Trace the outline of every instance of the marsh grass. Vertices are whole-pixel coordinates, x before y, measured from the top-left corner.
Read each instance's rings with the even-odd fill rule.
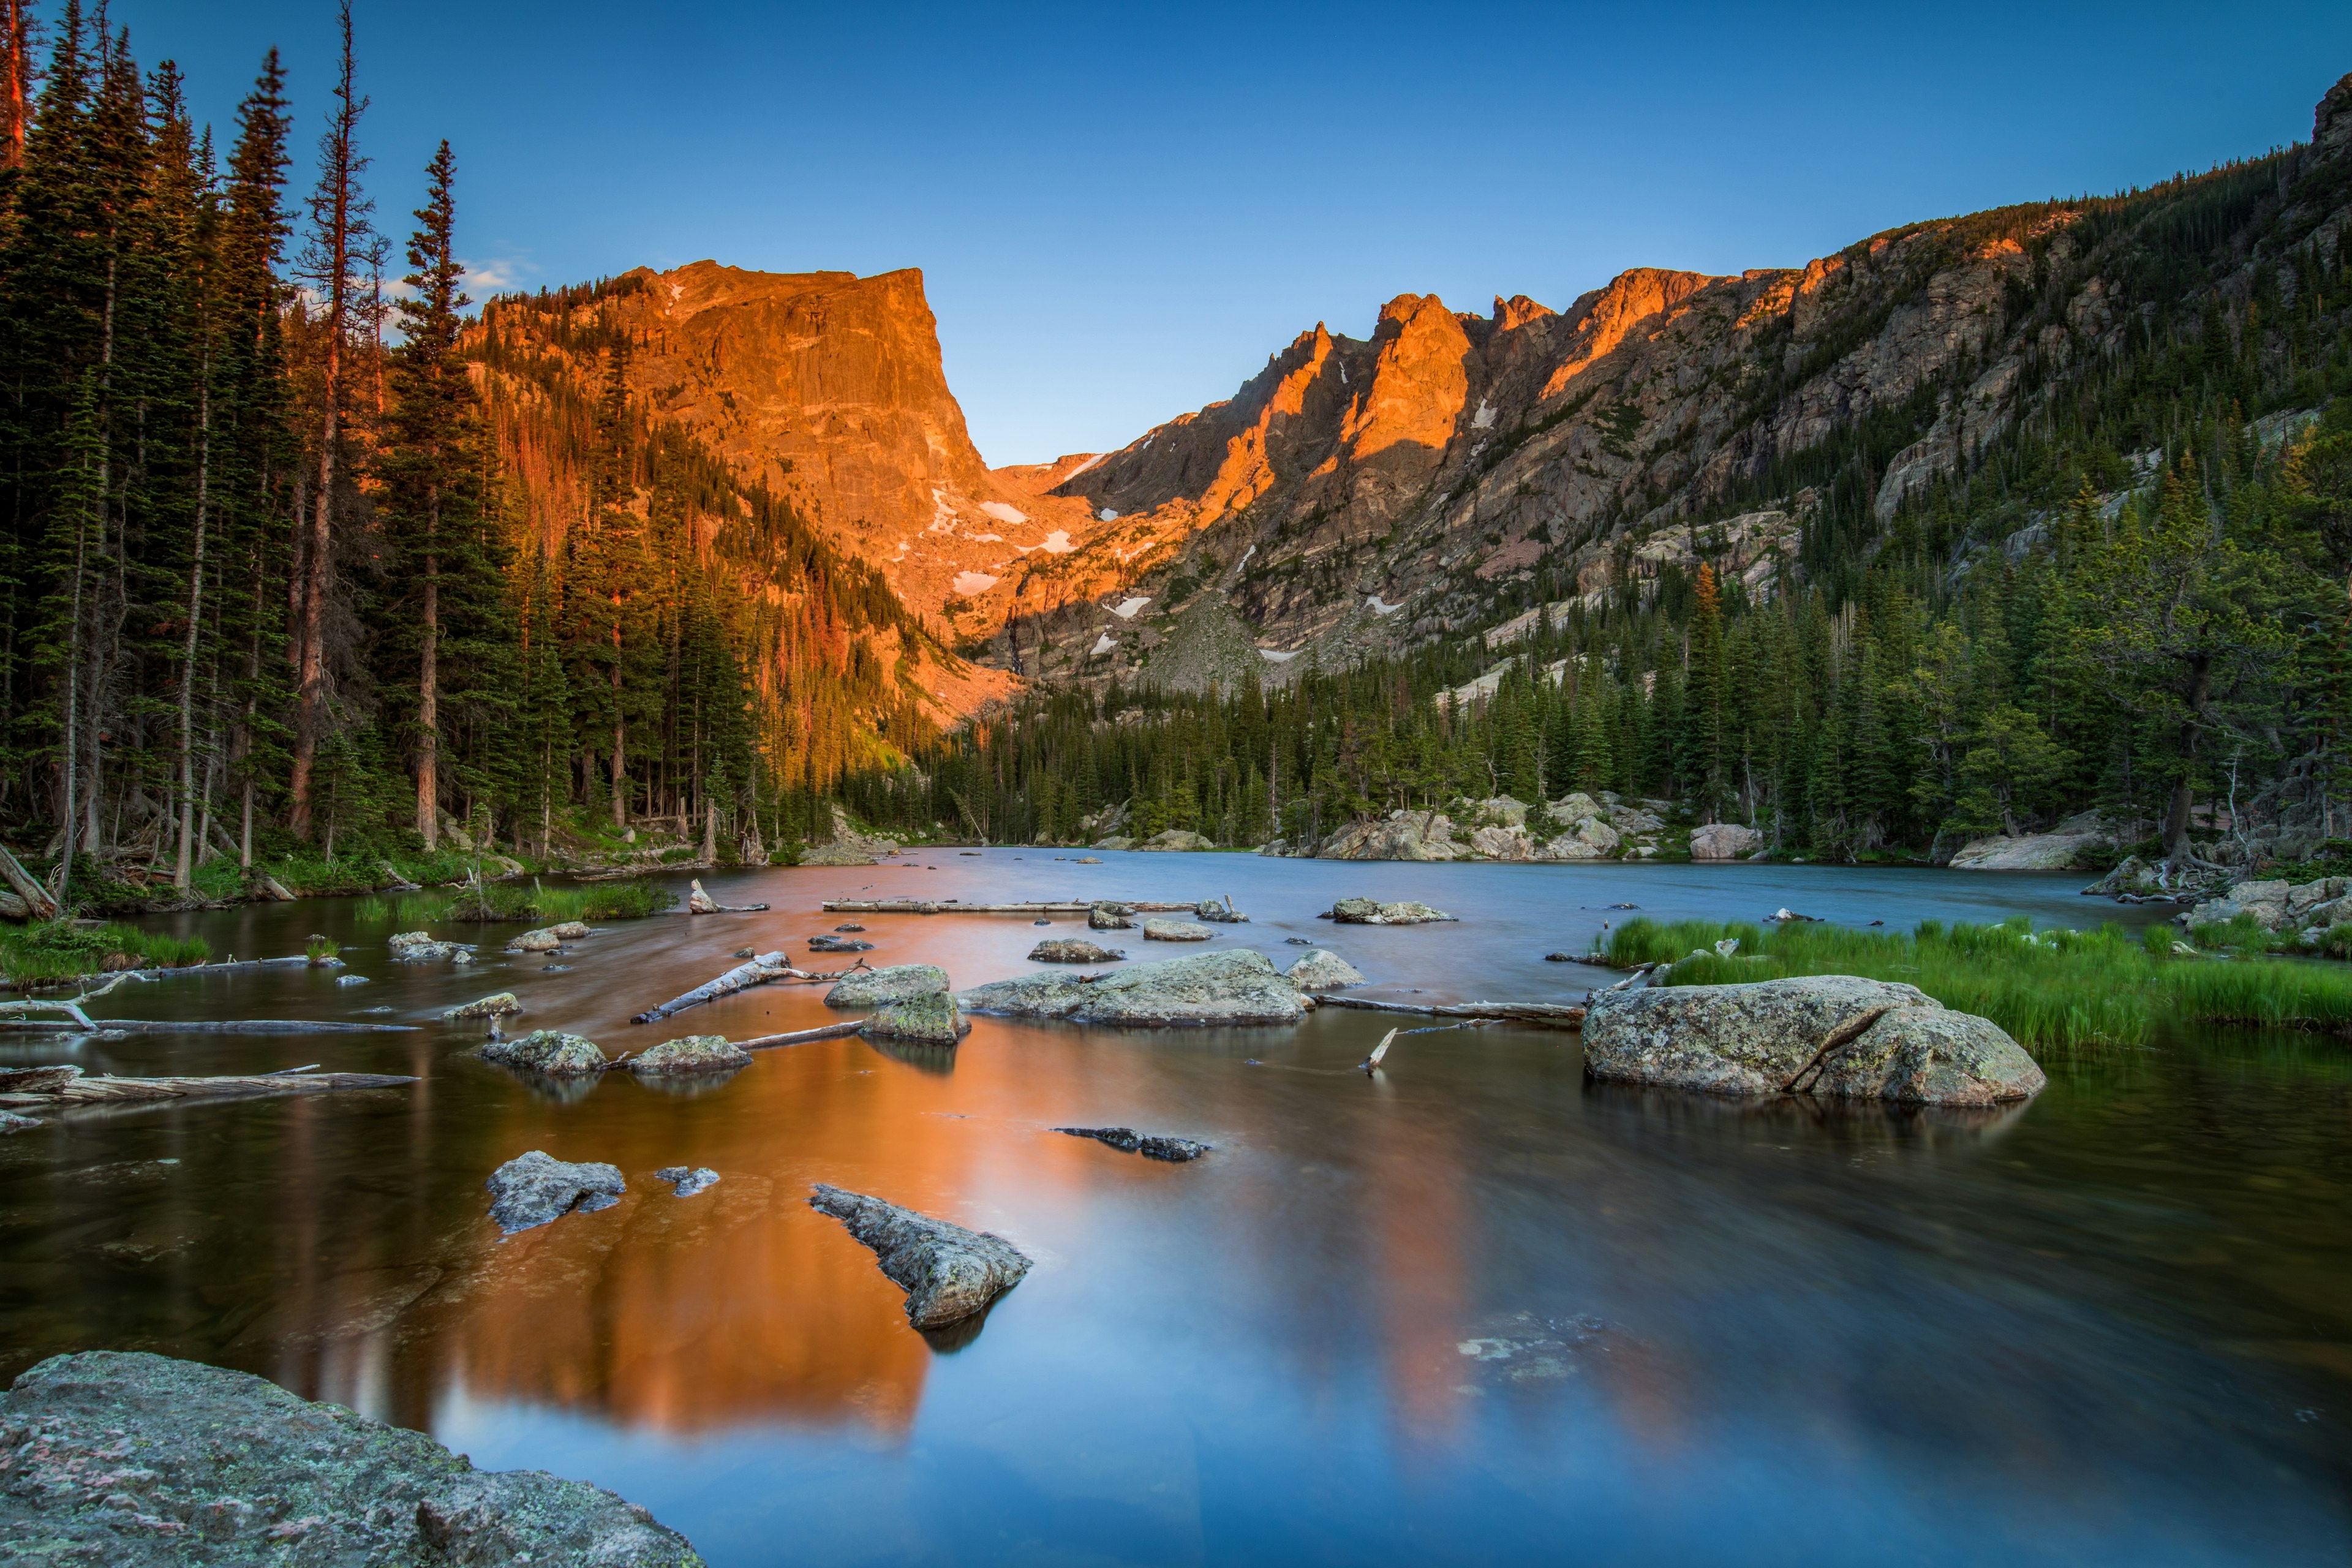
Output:
[[[638,918],[659,912],[678,901],[676,895],[643,881],[628,881],[569,888],[542,888],[534,881],[532,885],[485,884],[478,888],[469,887],[444,899],[439,913],[421,916],[419,924],[440,919],[466,921],[602,921]]]
[[[0,931],[0,967],[10,987],[21,989],[57,984],[106,971],[131,968],[183,967],[205,962],[211,955],[210,944],[200,938],[181,938],[147,932],[120,922],[92,927],[58,921]]]
[[[1949,1007],[1987,1016],[2029,1046],[2142,1045],[2162,1020],[2249,1024],[2352,1031],[2352,971],[2325,963],[2269,958],[2173,958],[2166,931],[2161,953],[2112,924],[2095,931],[2032,931],[2022,916],[2000,926],[1925,922],[1913,933],[1876,933],[1826,924],[1790,924],[1768,931],[1755,924],[1633,920],[1611,933],[1604,956],[1614,964],[1670,963],[1669,984],[1730,984],[1806,974],[1846,973],[1913,984]],[[1737,937],[1740,945],[1729,958],[1713,952],[1716,942]]]
[[[306,954],[310,963],[315,966],[340,955],[340,943],[335,939],[321,935],[312,935],[306,943]]]

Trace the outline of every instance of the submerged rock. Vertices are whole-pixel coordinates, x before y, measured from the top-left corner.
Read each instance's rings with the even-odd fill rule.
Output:
[[[368,977],[352,974],[337,976],[336,984],[340,987],[348,987],[369,984]]]
[[[1987,1105],[2029,1098],[2047,1082],[2041,1069],[2017,1043],[1988,1020],[1948,1011],[1913,986],[1850,976],[1822,975],[1717,986],[1663,986],[1596,994],[1582,1026],[1586,1068],[1592,1077],[1741,1095],[1794,1092],[1948,1105]]]
[[[1072,863],[1076,864],[1097,865],[1103,863],[1100,858],[1093,856],[1082,856],[1075,858]]]
[[[1145,939],[1167,942],[1195,942],[1211,940],[1216,934],[1207,926],[1197,922],[1171,919],[1147,919],[1141,927]]]
[[[719,1173],[708,1167],[695,1168],[674,1166],[656,1170],[654,1173],[656,1179],[673,1184],[674,1196],[686,1197],[695,1195],[717,1184],[719,1179]]]
[[[1031,962],[1066,963],[1099,963],[1123,960],[1126,955],[1123,951],[1108,949],[1091,942],[1079,939],[1049,939],[1037,943],[1028,955]]]
[[[864,1037],[940,1046],[953,1046],[971,1027],[950,994],[944,991],[921,993],[886,1004],[866,1019],[859,1031]]]
[[[958,995],[964,1008],[972,1012],[1128,1026],[1286,1024],[1303,1016],[1308,1005],[1265,956],[1246,949],[1137,964],[1097,976],[1044,971],[971,988]]]
[[[441,1016],[444,1021],[475,1020],[519,1015],[524,1008],[512,992],[501,992],[484,996],[474,1001],[444,1010]]]
[[[397,933],[387,940],[387,945],[392,960],[403,963],[419,963],[455,960],[468,956],[465,948],[457,943],[434,940],[425,931]]]
[[[866,929],[860,922],[849,921],[835,926],[833,930],[837,933],[863,933]]]
[[[824,1005],[837,1008],[876,1007],[925,994],[948,992],[950,984],[945,970],[931,964],[890,965],[850,973],[835,983],[824,996]]]
[[[820,934],[808,939],[807,945],[813,952],[855,952],[873,951],[875,944],[855,937],[845,937],[829,934]]]
[[[511,1039],[494,1040],[482,1046],[477,1053],[484,1061],[558,1077],[576,1077],[602,1073],[611,1065],[597,1043],[578,1035],[554,1030],[537,1030]]]
[[[662,1042],[630,1058],[627,1064],[631,1071],[642,1074],[678,1074],[730,1071],[750,1064],[750,1054],[719,1035],[696,1035]]]
[[[616,1167],[605,1163],[565,1163],[536,1149],[506,1163],[485,1181],[494,1199],[488,1216],[509,1234],[543,1225],[572,1212],[593,1212],[614,1205],[625,1190],[625,1182]]]
[[[1351,964],[1328,950],[1312,948],[1297,957],[1284,972],[1285,977],[1302,993],[1315,993],[1346,988],[1364,984],[1366,977]]]
[[[1186,1163],[1195,1160],[1212,1149],[1213,1145],[1172,1136],[1139,1134],[1129,1127],[1094,1128],[1061,1127],[1053,1130],[1069,1135],[1095,1140],[1123,1152],[1139,1153],[1148,1158],[1172,1163]]]
[[[0,1403],[6,1484],[0,1487],[0,1539],[47,1562],[101,1563],[121,1568],[257,1563],[403,1568],[416,1564],[574,1563],[607,1568],[702,1568],[691,1544],[611,1491],[535,1470],[482,1471],[422,1433],[383,1425],[332,1404],[309,1402],[258,1376],[143,1352],[98,1351],[49,1358],[22,1373]]]
[[[919,1329],[943,1327],[972,1316],[1022,1279],[1032,1266],[1030,1260],[1004,1239],[991,1233],[974,1232],[877,1198],[819,1184],[813,1190],[811,1206],[842,1221],[854,1237],[875,1253],[884,1274],[907,1292],[906,1308],[909,1322]]]
[[[1452,921],[1457,918],[1415,900],[1385,902],[1367,898],[1346,898],[1336,901],[1330,912],[1331,918],[1341,923],[1384,924],[1390,925]]]

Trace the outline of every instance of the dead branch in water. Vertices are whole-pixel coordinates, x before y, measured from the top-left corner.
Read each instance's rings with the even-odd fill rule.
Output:
[[[837,980],[856,970],[870,967],[861,959],[848,970],[828,973],[803,972],[794,967],[782,950],[760,955],[667,1002],[633,1016],[632,1024],[656,1023],[673,1015],[743,990],[770,984],[815,984]]]
[[[1413,1005],[1326,993],[1318,997],[1321,1005],[1375,1011],[1517,1023],[1567,1029],[1580,1029],[1586,1015],[1584,1006],[1560,1004],[1483,1002],[1449,1005]]]

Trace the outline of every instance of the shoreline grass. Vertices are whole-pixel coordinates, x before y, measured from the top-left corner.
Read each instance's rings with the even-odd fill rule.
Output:
[[[472,923],[621,920],[651,916],[677,903],[677,895],[646,882],[632,880],[570,888],[491,883],[448,891],[418,891],[388,900],[379,896],[362,900],[354,912],[362,923],[412,931],[450,921]]]
[[[0,930],[0,968],[8,988],[21,990],[62,984],[100,973],[132,968],[184,967],[204,963],[211,957],[210,944],[202,938],[184,938],[144,931],[119,921],[91,926],[59,921]]]
[[[2171,956],[2168,930],[2152,927],[2158,940],[2136,939],[2114,924],[2087,932],[2054,929],[2035,934],[2021,916],[2000,926],[1926,922],[1913,933],[1878,933],[1813,922],[1769,929],[1745,922],[1630,921],[1609,934],[1605,961],[1623,968],[1645,963],[1671,965],[1664,979],[1672,984],[1721,984],[1821,973],[1844,973],[1913,984],[1947,1006],[1987,1016],[2027,1046],[2142,1045],[2162,1021],[2242,1024],[2352,1033],[2352,969],[2329,963],[2268,958],[2226,959]],[[1739,946],[1727,958],[1714,951],[1717,942],[1737,938]]]

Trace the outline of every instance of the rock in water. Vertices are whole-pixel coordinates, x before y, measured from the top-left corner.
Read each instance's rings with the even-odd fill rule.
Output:
[[[715,899],[706,892],[699,879],[691,879],[688,905],[688,914],[704,914],[719,912],[719,906]]]
[[[510,1161],[493,1173],[485,1182],[494,1199],[489,1216],[509,1234],[543,1225],[572,1212],[592,1212],[614,1205],[626,1188],[618,1168],[604,1163],[564,1163],[535,1149]]]
[[[867,1038],[887,1038],[936,1046],[954,1046],[971,1026],[950,993],[927,992],[886,1004],[866,1019],[859,1032]]]
[[[1077,858],[1071,863],[1077,864],[1096,865],[1103,863],[1100,858],[1092,856],[1082,856]]]
[[[1028,955],[1031,962],[1066,963],[1097,963],[1122,961],[1126,956],[1123,951],[1107,949],[1093,942],[1078,939],[1049,939],[1037,943]]]
[[[509,940],[505,945],[506,952],[522,953],[551,952],[560,946],[562,940],[553,928],[541,928],[524,932]]]
[[[845,975],[828,990],[824,999],[825,1005],[839,1008],[874,1007],[930,993],[945,993],[950,987],[946,971],[932,964],[891,965]]]
[[[679,1074],[729,1071],[750,1064],[751,1055],[719,1035],[696,1035],[663,1042],[630,1058],[627,1064],[631,1071],[643,1074]]]
[[[1168,919],[1148,919],[1143,923],[1142,929],[1145,939],[1167,942],[1192,942],[1211,940],[1215,934],[1208,926],[1196,922]]]
[[[814,1188],[810,1205],[842,1221],[855,1238],[876,1253],[884,1275],[906,1290],[908,1320],[918,1329],[940,1328],[976,1314],[1024,1277],[1032,1262],[1010,1244],[993,1234],[974,1232],[869,1196],[819,1184]]]
[[[1200,921],[1221,923],[1248,923],[1249,915],[1232,909],[1230,902],[1210,900],[1201,901],[1196,907],[1196,915]]]
[[[1687,985],[1603,992],[1595,995],[1582,1028],[1586,1070],[1594,1077],[1739,1095],[1798,1092],[1955,1105],[1985,1105],[2023,1099],[2040,1090],[2047,1079],[2023,1049],[1989,1020],[1950,1012],[1913,986],[1849,976],[1825,975],[1717,986]]]
[[[600,1073],[611,1066],[598,1044],[583,1037],[557,1030],[537,1030],[511,1039],[495,1040],[482,1046],[477,1054],[484,1060],[499,1065],[561,1077],[586,1076]]]
[[[1101,976],[1042,971],[961,992],[959,999],[968,1011],[1126,1026],[1287,1024],[1303,1017],[1308,1005],[1264,955],[1246,949],[1133,965]]]
[[[394,962],[418,963],[453,960],[464,956],[465,951],[460,944],[433,940],[426,931],[420,931],[395,934],[386,943]]]
[[[1453,921],[1455,917],[1418,901],[1405,900],[1385,903],[1367,898],[1349,898],[1337,900],[1330,912],[1331,918],[1340,923],[1385,924],[1389,925]]]
[[[695,1195],[713,1185],[720,1179],[717,1172],[709,1168],[690,1168],[683,1166],[672,1166],[655,1171],[655,1178],[673,1184],[674,1196],[686,1197]]]
[[[808,939],[807,945],[813,952],[854,952],[872,951],[875,944],[855,937],[845,937],[823,932]]]
[[[383,1425],[331,1404],[308,1402],[258,1376],[148,1353],[100,1351],[52,1357],[24,1373],[0,1401],[0,1538],[47,1561],[102,1563],[120,1568],[268,1563],[394,1568],[430,1563],[593,1563],[599,1568],[701,1568],[704,1560],[679,1536],[610,1491],[536,1470],[481,1471],[423,1434]]]
[[[584,922],[573,921],[560,922],[547,929],[552,935],[564,942],[579,941],[592,934],[590,929]]]
[[[1328,950],[1312,948],[1297,958],[1284,973],[1286,978],[1302,993],[1315,993],[1364,984],[1365,976],[1353,966]]]
[[[1132,929],[1134,910],[1129,905],[1102,901],[1091,907],[1088,917],[1088,928],[1096,930],[1120,930]]]
[[[1213,1147],[1205,1143],[1172,1136],[1140,1134],[1126,1127],[1095,1128],[1062,1127],[1054,1130],[1066,1134],[1096,1140],[1116,1149],[1170,1163],[1187,1163],[1197,1159]]]
[[[518,998],[510,992],[502,992],[485,996],[469,1003],[444,1010],[441,1016],[444,1021],[467,1021],[519,1015],[523,1009]]]

